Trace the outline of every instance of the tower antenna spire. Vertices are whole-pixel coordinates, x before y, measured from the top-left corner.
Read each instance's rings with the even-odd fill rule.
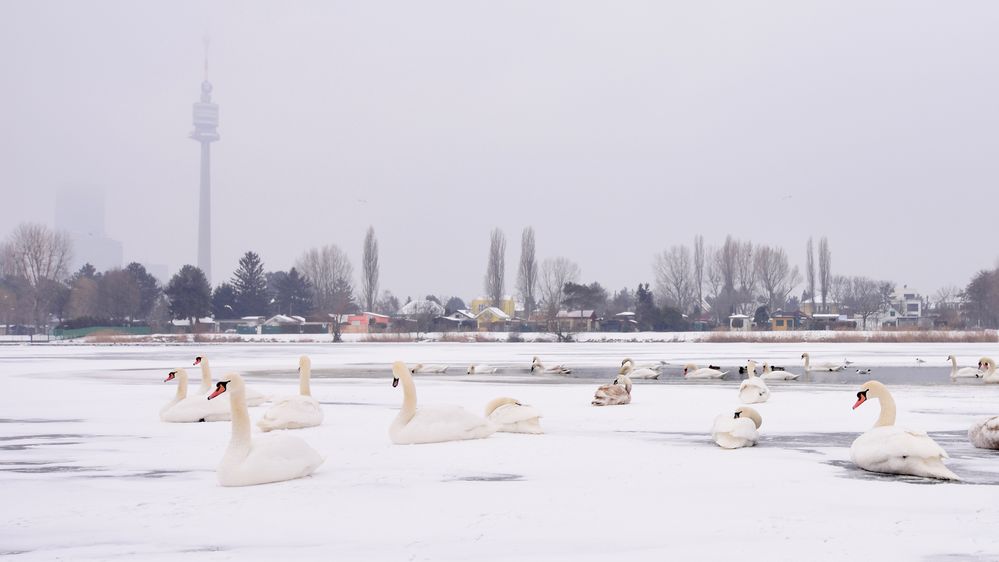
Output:
[[[204,52],[204,80],[208,82],[208,55],[210,43],[210,36],[206,33],[203,38]]]

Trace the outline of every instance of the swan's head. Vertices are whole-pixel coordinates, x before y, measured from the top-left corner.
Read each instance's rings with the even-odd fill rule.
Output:
[[[956,360],[954,355],[948,355],[946,359],[946,360],[950,361],[952,360]]]
[[[626,358],[622,360],[621,365],[623,366],[627,363],[633,363],[633,360],[630,358]]]
[[[467,368],[466,373],[467,374],[473,374],[475,371],[475,365],[471,365]]]
[[[694,364],[690,363],[685,365],[683,370],[683,374],[686,375],[689,371],[693,371],[697,370],[697,366]]]
[[[169,372],[164,381],[164,382],[168,382],[173,380],[177,376],[178,372],[179,371],[175,370],[170,372]]]
[[[756,374],[756,362],[753,360],[747,360],[747,373],[751,373],[750,372],[754,375]]]
[[[734,419],[747,418],[752,420],[756,428],[762,427],[762,418],[758,412],[754,409],[749,407],[741,407],[734,411]]]
[[[524,405],[515,399],[507,397],[501,397],[493,400],[488,403],[485,408],[485,416],[489,417],[488,416],[494,411],[501,406],[510,404],[519,406]]]
[[[801,354],[801,359],[805,359],[809,358],[809,353],[806,352]]]
[[[978,363],[979,369],[991,370],[995,367],[995,362],[991,358],[987,357],[982,357]]]
[[[392,386],[397,387],[402,377],[412,375],[412,371],[406,366],[406,364],[400,361],[396,361],[393,365],[393,377]],[[416,365],[413,370],[423,366],[421,365]]]
[[[633,369],[632,368],[632,364],[629,362],[625,362],[627,363],[622,363],[622,365],[619,370],[619,375],[626,375],[630,374]]]
[[[299,372],[301,372],[305,369],[311,369],[311,359],[306,355],[301,355],[299,361]]]
[[[223,377],[216,385],[215,391],[206,398],[209,400],[213,399],[226,392],[240,392],[244,387],[244,382],[241,376],[236,373],[229,373]]]
[[[203,356],[196,356],[194,360],[193,365],[196,366],[201,365],[202,362],[207,360],[207,357]]]
[[[878,381],[871,380],[865,383],[861,386],[861,390],[857,394],[857,400],[853,407],[854,410],[870,398],[880,398],[887,389],[887,387]]]

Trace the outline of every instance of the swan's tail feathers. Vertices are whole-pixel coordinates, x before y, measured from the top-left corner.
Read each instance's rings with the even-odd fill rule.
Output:
[[[962,481],[962,479],[944,465],[940,460],[935,463],[932,463],[929,467],[929,475],[935,478],[956,481]]]

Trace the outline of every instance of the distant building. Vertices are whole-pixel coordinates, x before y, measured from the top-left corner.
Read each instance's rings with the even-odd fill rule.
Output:
[[[733,331],[751,331],[753,324],[753,320],[750,316],[742,314],[734,314],[729,316],[729,328]]]
[[[500,331],[505,329],[506,325],[513,317],[497,307],[487,307],[476,315],[476,319],[477,329],[481,331]]]
[[[809,299],[801,302],[800,307],[801,312],[807,316],[813,316],[818,313],[827,314],[839,314],[840,310],[840,303],[829,301],[824,301],[821,296],[817,295],[814,299]]]
[[[105,230],[105,197],[102,189],[89,187],[65,188],[57,193],[55,209],[55,229],[68,232],[73,244],[71,271],[77,270],[85,264],[90,263],[99,271],[123,267],[123,248],[121,242],[108,237]]]
[[[492,307],[492,301],[486,297],[478,297],[469,303],[469,309],[472,313],[477,315],[487,308]],[[504,296],[501,300],[498,308],[504,312],[508,316],[512,317],[516,316],[517,304],[513,298],[509,296]]]

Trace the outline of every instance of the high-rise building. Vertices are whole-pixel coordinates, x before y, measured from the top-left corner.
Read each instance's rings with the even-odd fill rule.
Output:
[[[205,73],[201,88],[200,102],[193,104],[193,121],[194,129],[188,137],[200,143],[201,149],[200,186],[197,264],[211,283],[212,246],[211,241],[211,196],[210,173],[210,144],[221,139],[217,129],[219,121],[219,106],[211,101],[212,86],[208,79],[207,44],[206,40]]]
[[[57,194],[55,209],[55,228],[68,233],[73,243],[73,257],[70,269],[75,270],[88,262],[99,271],[122,267],[123,257],[122,243],[107,236],[105,229],[105,200],[103,189],[77,186],[60,190]]]

